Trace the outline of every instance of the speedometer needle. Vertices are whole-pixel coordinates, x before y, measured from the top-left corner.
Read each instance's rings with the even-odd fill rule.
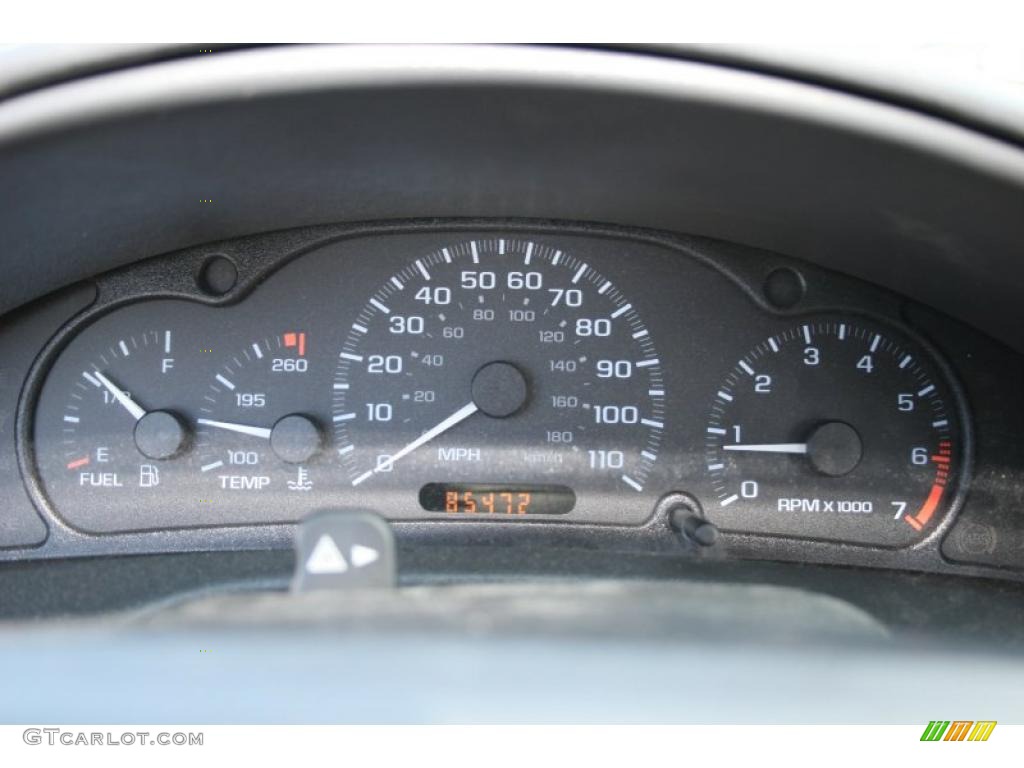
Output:
[[[270,439],[272,429],[234,423],[224,422],[200,418],[197,423],[203,425],[225,430],[253,436],[265,439]]]
[[[424,433],[394,454],[390,458],[384,465],[366,472],[351,482],[354,487],[385,467],[390,468],[397,461],[436,437],[457,425],[478,411],[478,407],[474,402],[470,402]]]
[[[110,393],[133,417],[137,421],[143,418],[147,414],[146,410],[133,401],[127,393],[118,387],[103,374],[97,370],[94,375]]]
[[[807,443],[779,443],[777,444],[746,444],[724,445],[723,449],[727,451],[735,451],[758,452],[789,454],[807,454]]]

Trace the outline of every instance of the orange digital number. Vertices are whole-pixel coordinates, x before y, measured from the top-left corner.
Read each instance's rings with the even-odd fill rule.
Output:
[[[527,512],[532,500],[531,494],[526,492],[522,492],[518,494],[519,500],[517,511],[518,514],[523,515],[527,514]]]
[[[465,512],[470,513],[477,513],[477,504],[471,491],[464,492],[463,501],[465,508]]]
[[[458,493],[454,491],[446,491],[445,496],[445,511],[448,513],[459,513],[459,506]]]

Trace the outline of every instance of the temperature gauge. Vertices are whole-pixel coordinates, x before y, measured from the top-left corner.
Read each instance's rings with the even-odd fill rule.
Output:
[[[290,331],[253,342],[233,356],[214,373],[205,392],[196,422],[198,467],[206,488],[223,497],[217,504],[224,505],[223,495],[235,496],[251,494],[307,494],[316,488],[325,434],[318,418],[308,413],[305,383],[312,373],[307,332]]]

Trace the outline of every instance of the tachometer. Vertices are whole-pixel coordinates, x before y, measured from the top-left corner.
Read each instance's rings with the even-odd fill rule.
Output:
[[[352,324],[339,355],[333,389],[334,446],[352,486],[374,496],[382,510],[419,498],[425,512],[546,516],[567,514],[590,491],[627,513],[646,514],[653,508],[646,485],[656,461],[666,425],[665,384],[654,342],[637,308],[613,283],[579,256],[533,240],[492,238],[453,244],[422,256],[388,278],[368,300]]]
[[[724,529],[895,546],[911,544],[934,529],[951,503],[965,445],[954,395],[928,353],[893,331],[862,320],[824,319],[806,322],[763,341],[737,362],[718,388],[706,428],[706,467],[718,497],[706,504],[707,517]]]

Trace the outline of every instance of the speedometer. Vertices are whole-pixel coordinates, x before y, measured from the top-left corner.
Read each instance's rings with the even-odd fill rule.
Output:
[[[372,494],[378,507],[391,510],[417,498],[426,513],[544,517],[569,514],[581,499],[614,511],[619,518],[636,520],[652,510],[652,492],[647,489],[666,427],[665,386],[656,347],[636,305],[582,256],[530,239],[483,238],[450,245],[420,256],[383,282],[358,313],[339,352],[332,393],[333,444],[351,485]]]

